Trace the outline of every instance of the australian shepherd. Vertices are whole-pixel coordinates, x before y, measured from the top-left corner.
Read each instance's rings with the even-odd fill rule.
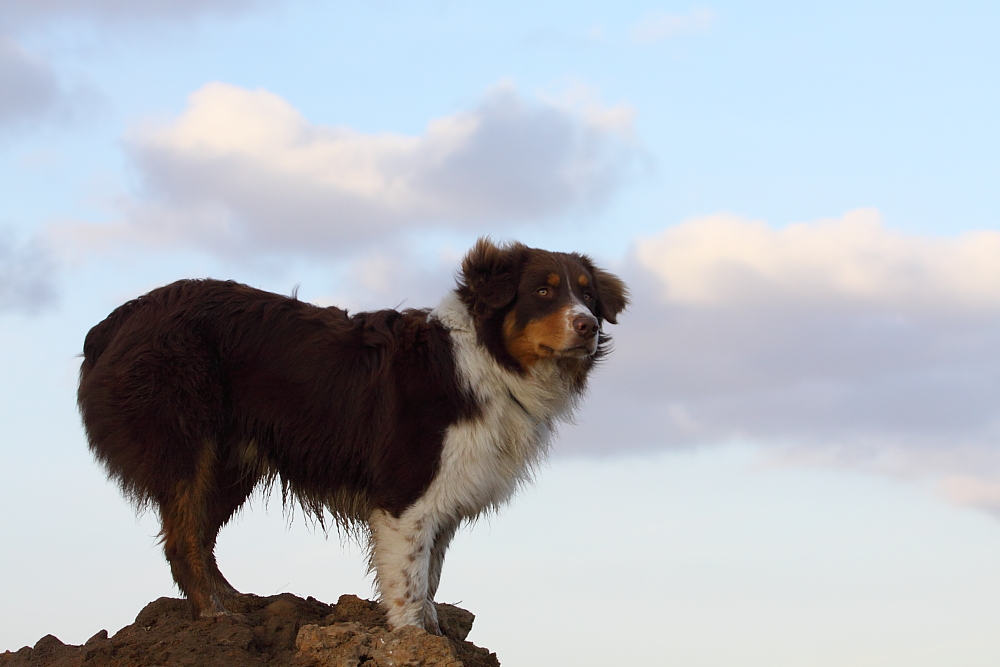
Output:
[[[505,502],[548,446],[556,422],[569,416],[596,361],[608,351],[602,322],[614,323],[628,301],[624,283],[581,254],[548,252],[516,243],[500,246],[481,238],[463,260],[456,288],[433,310],[385,310],[352,314],[335,307],[321,307],[233,282],[210,280],[180,280],[122,305],[89,332],[85,340],[78,399],[91,450],[133,503],[158,510],[164,549],[175,582],[190,601],[195,618],[238,611],[240,594],[221,574],[213,554],[218,533],[259,485],[280,481],[283,492],[321,522],[326,511],[342,526],[359,527],[370,540],[371,564],[390,626],[416,625],[440,633],[434,602],[445,551],[459,524]]]

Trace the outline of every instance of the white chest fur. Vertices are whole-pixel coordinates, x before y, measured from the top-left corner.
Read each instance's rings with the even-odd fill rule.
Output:
[[[452,425],[447,431],[438,474],[428,491],[428,496],[438,496],[435,508],[445,512],[457,512],[460,518],[468,518],[504,502],[530,476],[533,466],[545,452],[552,436],[556,420],[570,418],[574,400],[568,383],[554,363],[538,363],[530,375],[522,376],[501,366],[477,340],[471,317],[453,292],[430,314],[450,329],[457,370],[465,388],[474,395],[482,411],[477,418]]]

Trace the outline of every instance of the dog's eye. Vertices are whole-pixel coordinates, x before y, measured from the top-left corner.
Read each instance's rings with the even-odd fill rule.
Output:
[[[590,303],[593,299],[593,295],[588,292],[584,292],[583,295],[584,300],[586,303]]]
[[[550,292],[550,288],[548,287],[541,287],[536,290],[536,293],[540,296],[548,296]]]

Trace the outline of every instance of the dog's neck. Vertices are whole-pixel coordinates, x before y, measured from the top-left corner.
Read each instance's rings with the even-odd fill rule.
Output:
[[[511,400],[527,415],[539,423],[570,418],[579,394],[572,380],[555,360],[542,360],[523,375],[511,371],[498,362],[480,342],[473,317],[456,292],[452,291],[429,314],[451,332],[457,366],[465,386],[481,400]]]

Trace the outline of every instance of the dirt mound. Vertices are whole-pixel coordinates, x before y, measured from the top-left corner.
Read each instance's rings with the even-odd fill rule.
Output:
[[[286,593],[269,597],[244,596],[242,613],[192,621],[186,600],[162,597],[146,606],[131,624],[110,637],[105,629],[96,634],[82,646],[66,645],[50,634],[42,638],[32,647],[0,653],[0,667],[260,667],[388,667],[392,666],[461,667],[498,667],[496,655],[465,641],[474,621],[474,614],[446,603],[437,605],[444,637],[434,636],[412,626],[389,631],[384,614],[376,603],[345,594],[334,606]]]

